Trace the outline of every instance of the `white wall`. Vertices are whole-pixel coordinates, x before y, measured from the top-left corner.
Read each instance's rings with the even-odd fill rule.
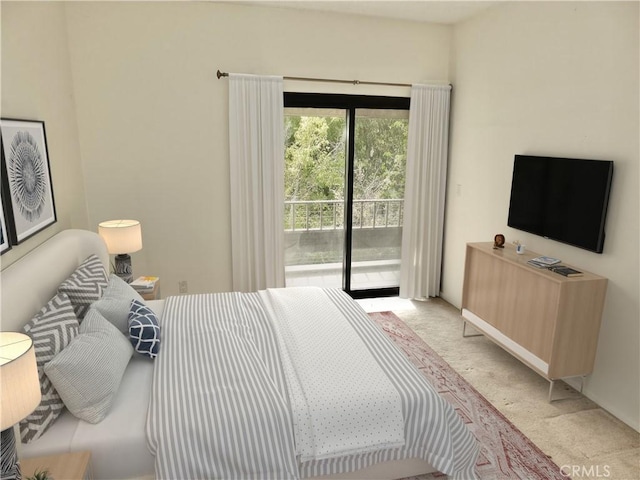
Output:
[[[72,2],[66,3],[70,51],[91,226],[105,219],[129,217],[142,221],[144,250],[132,255],[135,274],[160,274],[163,295],[178,293],[178,280],[188,280],[190,292],[221,291],[231,290],[229,165],[228,160],[228,81],[215,79],[216,70],[236,72],[403,82],[428,81],[448,82],[450,27],[270,8],[200,2]],[[409,89],[346,87],[343,92],[409,96]],[[334,85],[285,82],[285,90],[336,91]]]
[[[71,227],[88,228],[88,221],[84,185],[82,175],[71,73],[67,41],[65,11],[60,3],[46,3],[34,8],[23,3],[2,1],[0,5],[2,50],[1,65],[1,117],[44,121],[47,140],[57,218],[57,223],[30,238],[1,256],[2,269],[6,267],[51,236],[60,231]]]
[[[454,89],[444,257],[443,297],[459,307],[461,300],[465,242],[492,240],[495,233],[504,233],[508,242],[519,238],[533,251],[560,258],[569,263],[609,278],[608,290],[594,373],[588,379],[586,390],[588,396],[636,429],[640,428],[640,403],[639,208],[639,39],[637,2],[508,2],[454,28],[452,75]],[[614,160],[615,166],[604,253],[600,255],[511,229],[506,226],[514,153]]]

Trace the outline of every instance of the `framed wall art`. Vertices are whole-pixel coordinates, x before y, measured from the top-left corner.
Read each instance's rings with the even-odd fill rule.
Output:
[[[11,244],[9,238],[8,230],[7,225],[8,225],[7,221],[6,210],[4,207],[4,197],[0,195],[0,255],[11,249]]]
[[[8,231],[11,243],[17,244],[56,222],[56,215],[47,146],[44,122],[32,120],[0,119],[1,147],[4,188],[7,193],[5,197],[7,216],[12,218],[8,221],[9,226]]]

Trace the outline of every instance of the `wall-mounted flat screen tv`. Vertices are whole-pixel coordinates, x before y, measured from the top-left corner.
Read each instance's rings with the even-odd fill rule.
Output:
[[[508,226],[598,253],[603,253],[605,234],[605,223],[613,173],[613,161],[575,159],[521,155],[515,155],[508,220]]]

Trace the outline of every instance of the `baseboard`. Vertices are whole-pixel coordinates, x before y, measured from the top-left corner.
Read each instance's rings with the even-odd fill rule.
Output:
[[[583,395],[591,400],[608,413],[627,425],[631,428],[640,433],[640,418],[632,418],[625,413],[620,411],[616,407],[611,408],[607,405],[607,401],[593,394],[593,392],[589,391],[588,384],[588,376],[587,378],[587,383],[583,391]],[[579,379],[572,378],[570,379],[562,379],[569,385],[579,390]],[[575,384],[578,384],[577,388]]]

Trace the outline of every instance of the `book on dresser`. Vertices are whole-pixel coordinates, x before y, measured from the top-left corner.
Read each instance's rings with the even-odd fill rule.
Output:
[[[548,264],[538,262],[533,259],[531,259],[527,261],[528,264],[536,268],[545,269],[546,269],[550,268]]]
[[[544,265],[548,267],[549,266],[558,264],[562,261],[561,260],[556,258],[545,256],[540,256],[533,258],[529,261]]]
[[[557,266],[549,267],[549,270],[554,271],[552,272],[557,273],[566,277],[576,277],[581,276],[584,274],[580,271],[572,268],[571,267],[559,265],[560,266]]]

